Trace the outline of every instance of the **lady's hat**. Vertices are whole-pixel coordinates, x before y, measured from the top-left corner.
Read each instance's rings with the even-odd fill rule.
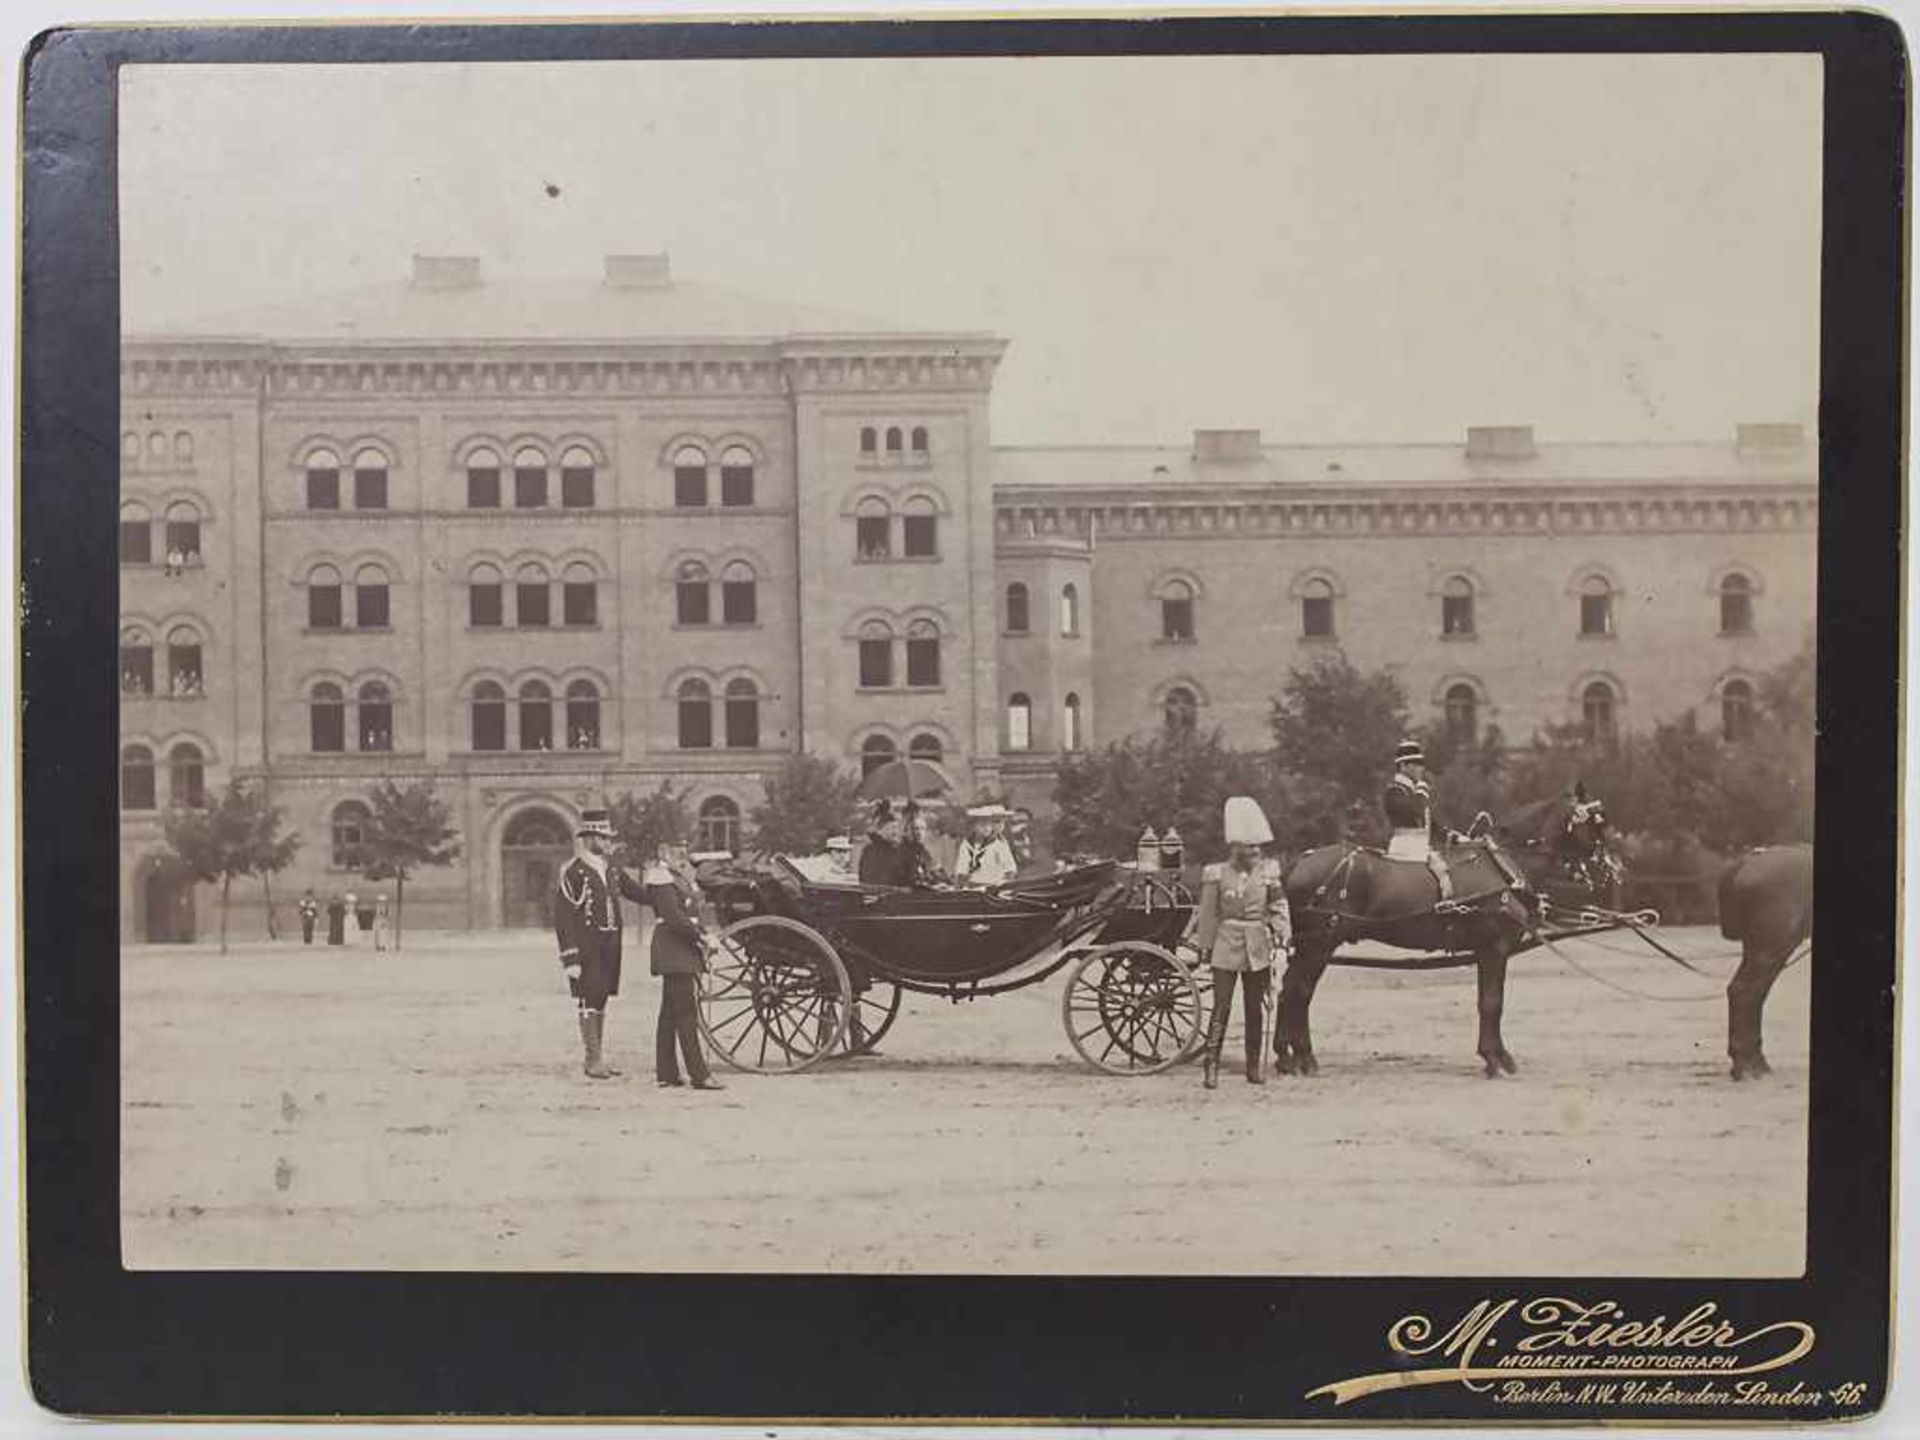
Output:
[[[1013,813],[997,801],[988,801],[970,806],[966,811],[967,818],[971,820],[992,820],[1009,818]]]
[[[1223,817],[1223,834],[1227,844],[1265,845],[1272,843],[1274,838],[1269,822],[1258,802],[1249,796],[1234,796],[1226,799]]]
[[[609,839],[615,838],[608,809],[585,809],[575,829],[576,836],[598,836]]]
[[[825,842],[825,851],[829,853],[850,852],[852,848],[852,842],[849,837],[842,835],[835,835],[827,838]]]
[[[1394,760],[1395,766],[1410,763],[1426,764],[1426,759],[1422,745],[1417,741],[1409,739],[1400,742],[1395,751]]]

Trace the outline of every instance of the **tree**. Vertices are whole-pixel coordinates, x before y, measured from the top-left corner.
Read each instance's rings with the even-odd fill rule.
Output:
[[[637,798],[629,792],[618,796],[609,807],[609,818],[615,833],[615,860],[631,868],[641,866],[652,859],[662,842],[686,840],[693,827],[684,792],[675,789],[670,779],[665,779],[652,794]]]
[[[828,759],[796,752],[764,784],[766,801],[751,811],[752,847],[758,854],[812,854],[820,850],[827,836],[849,833],[855,814],[858,780]]]
[[[373,882],[391,877],[395,882],[393,939],[396,951],[401,946],[404,885],[407,878],[422,866],[443,867],[451,864],[462,853],[448,805],[436,795],[431,781],[417,782],[403,789],[390,779],[370,792],[371,813],[364,824],[359,854],[364,875]]]
[[[1178,828],[1189,855],[1205,858],[1220,853],[1223,802],[1230,794],[1252,794],[1273,814],[1275,789],[1260,757],[1228,748],[1217,731],[1203,733],[1185,729],[1165,729],[1145,740],[1134,736],[1063,764],[1053,793],[1057,812],[1051,837],[1056,851],[1131,856],[1144,829]]]
[[[220,949],[227,952],[230,887],[234,878],[255,875],[265,878],[287,866],[301,843],[298,835],[279,835],[285,812],[269,804],[264,790],[230,781],[213,807],[170,807],[163,820],[163,839],[184,871],[196,882],[220,883]]]
[[[1389,770],[1395,745],[1409,734],[1407,694],[1389,670],[1360,671],[1340,651],[1318,657],[1311,666],[1290,669],[1281,696],[1272,701],[1270,721],[1274,738],[1273,763],[1282,775],[1299,777],[1328,787],[1340,813],[1355,803],[1373,804]]]

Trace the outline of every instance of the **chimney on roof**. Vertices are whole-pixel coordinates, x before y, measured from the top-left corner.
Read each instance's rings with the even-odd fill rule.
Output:
[[[1795,453],[1804,448],[1806,439],[1803,427],[1797,423],[1739,423],[1736,432],[1736,452],[1741,455],[1785,456]]]
[[[1259,460],[1262,454],[1261,430],[1256,429],[1196,429],[1193,433],[1194,458],[1201,463],[1245,462]]]
[[[1467,433],[1466,455],[1471,460],[1522,460],[1534,458],[1537,452],[1532,425],[1515,426],[1469,426]]]
[[[412,259],[412,283],[416,288],[441,290],[471,288],[481,284],[480,257],[460,255],[429,255],[415,254]]]
[[[604,257],[604,284],[609,287],[623,289],[665,288],[671,284],[669,256],[666,252],[651,254],[632,254],[608,255]]]

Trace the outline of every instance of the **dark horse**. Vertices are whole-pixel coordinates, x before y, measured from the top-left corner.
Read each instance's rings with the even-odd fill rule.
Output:
[[[1293,921],[1294,948],[1283,976],[1275,1035],[1276,1070],[1310,1076],[1319,1071],[1311,1040],[1309,1012],[1316,986],[1338,948],[1354,941],[1372,941],[1410,950],[1460,957],[1477,967],[1478,1053],[1490,1079],[1518,1068],[1501,1035],[1507,960],[1533,944],[1541,900],[1536,885],[1577,883],[1591,900],[1598,883],[1618,873],[1607,850],[1608,828],[1603,809],[1581,790],[1527,807],[1497,827],[1483,814],[1469,836],[1442,847],[1454,893],[1443,901],[1437,876],[1421,862],[1391,859],[1377,850],[1347,843],[1310,849],[1289,870],[1285,883]]]
[[[1811,938],[1813,923],[1813,847],[1798,844],[1755,850],[1733,861],[1722,874],[1717,888],[1722,936],[1742,943],[1741,961],[1728,986],[1729,1046],[1732,1079],[1761,1078],[1770,1072],[1762,1047],[1762,1014],[1767,995],[1792,954]]]

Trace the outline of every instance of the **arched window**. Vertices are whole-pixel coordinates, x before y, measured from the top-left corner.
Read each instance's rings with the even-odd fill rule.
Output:
[[[474,628],[495,628],[504,625],[504,600],[503,578],[499,569],[490,564],[479,564],[469,574],[469,625]]]
[[[1176,686],[1166,692],[1163,702],[1163,720],[1166,729],[1171,732],[1190,732],[1196,728],[1198,705],[1196,696],[1192,690],[1183,686]]]
[[[330,818],[330,862],[334,869],[358,871],[364,863],[363,848],[371,813],[367,805],[357,800],[347,800],[335,807]]]
[[[863,744],[861,751],[861,771],[863,779],[882,766],[894,761],[898,755],[897,747],[892,739],[883,735],[870,736]]]
[[[567,449],[561,456],[561,501],[563,508],[593,508],[595,504],[595,461],[590,451],[579,445]]]
[[[129,695],[151,695],[154,690],[154,647],[151,635],[142,627],[130,626],[121,631],[119,657],[120,661],[122,693]]]
[[[870,459],[875,456],[878,446],[878,438],[876,429],[871,426],[865,426],[860,429],[859,436],[859,449],[862,457]]]
[[[698,561],[686,561],[676,571],[676,623],[683,626],[696,626],[709,624],[711,619],[710,594],[710,572],[705,564]]]
[[[700,848],[704,851],[732,854],[738,852],[740,841],[741,817],[738,805],[730,798],[715,796],[701,803],[698,813],[698,838]]]
[[[583,562],[572,562],[564,571],[562,579],[563,621],[566,626],[597,626],[597,581],[592,569]]]
[[[928,430],[923,426],[917,426],[912,429],[910,439],[910,447],[915,456],[923,459],[927,457],[929,452],[929,437]]]
[[[856,555],[859,560],[868,561],[886,560],[891,554],[890,532],[891,528],[890,512],[886,503],[876,498],[869,498],[861,501],[856,512]]]
[[[389,577],[379,565],[369,564],[360,567],[355,573],[355,626],[360,629],[386,629],[390,626]]]
[[[566,688],[566,733],[568,748],[575,750],[597,750],[601,748],[601,717],[599,692],[593,681],[581,679],[571,682]]]
[[[506,747],[506,695],[503,687],[493,681],[481,681],[473,687],[471,705],[471,746],[474,751],[503,751]]]
[[[733,446],[724,451],[720,457],[721,475],[721,504],[725,507],[748,507],[754,504],[755,475],[753,454],[744,447]]]
[[[140,438],[136,432],[123,432],[121,444],[122,448],[121,452],[123,460],[138,462],[141,452]]]
[[[152,751],[144,745],[130,745],[123,748],[121,754],[121,809],[129,811],[149,811],[156,808],[156,768]]]
[[[514,488],[516,508],[545,508],[548,502],[548,464],[546,455],[536,447],[526,446],[516,451],[514,457]]]
[[[938,555],[938,519],[933,501],[923,496],[912,497],[904,503],[902,525],[903,555],[912,558],[930,558]]]
[[[885,433],[885,447],[889,458],[898,458],[903,450],[903,433],[899,427],[888,427]]]
[[[737,678],[726,685],[724,700],[724,737],[727,748],[756,749],[760,742],[760,700],[755,683],[751,679]]]
[[[1478,697],[1473,687],[1465,683],[1458,683],[1448,688],[1444,697],[1445,726],[1449,737],[1456,743],[1462,745],[1476,744],[1478,737]]]
[[[1728,743],[1739,743],[1751,737],[1755,716],[1755,696],[1753,686],[1744,679],[1727,680],[1721,690],[1722,734]]]
[[[1162,638],[1171,641],[1192,641],[1195,637],[1194,591],[1192,586],[1182,580],[1171,580],[1161,588]]]
[[[308,610],[308,625],[311,630],[337,630],[344,624],[342,597],[342,579],[339,571],[330,565],[319,565],[310,570],[307,580]]]
[[[516,623],[519,628],[545,628],[551,625],[550,602],[550,579],[545,567],[529,561],[516,572]]]
[[[356,509],[386,509],[388,505],[388,469],[385,454],[369,446],[357,452],[354,458],[354,505]]]
[[[1333,638],[1336,634],[1335,595],[1333,584],[1325,578],[1313,577],[1300,586],[1302,638],[1323,639]]]
[[[1028,589],[1024,583],[1016,582],[1009,585],[1006,592],[1005,627],[1008,634],[1027,634],[1030,626]]]
[[[1063,709],[1062,750],[1075,753],[1083,747],[1081,699],[1076,692],[1069,692],[1065,698]]]
[[[938,627],[930,620],[917,620],[909,624],[906,641],[906,679],[909,687],[938,687],[941,683],[941,648]]]
[[[182,742],[175,745],[169,753],[169,787],[170,803],[176,806],[200,807],[205,803],[204,782],[204,762],[201,750],[192,743]]]
[[[1030,697],[1025,692],[1016,692],[1009,697],[1007,708],[1007,748],[1011,751],[1026,751],[1032,747],[1032,709]]]
[[[191,501],[174,501],[167,507],[165,519],[165,535],[166,553],[171,563],[183,566],[196,566],[201,564],[201,520],[198,508]]]
[[[757,622],[757,579],[752,567],[743,561],[735,561],[728,564],[722,574],[722,622],[731,625],[749,625]]]
[[[194,459],[195,452],[194,439],[190,432],[180,431],[173,436],[173,456],[176,461],[185,464],[190,464]]]
[[[467,503],[469,508],[484,509],[500,508],[502,503],[501,466],[500,456],[490,448],[482,447],[471,452],[467,461]]]
[[[365,752],[390,752],[393,748],[393,708],[390,691],[384,683],[372,681],[361,685],[357,695],[359,749]]]
[[[553,747],[553,715],[551,690],[543,681],[529,680],[521,684],[518,693],[519,729],[519,750],[524,751],[551,751]]]
[[[710,688],[706,682],[697,678],[689,678],[681,683],[677,692],[678,726],[678,745],[684,749],[707,749],[713,746],[712,702]]]
[[[1615,691],[1603,681],[1594,681],[1586,686],[1582,694],[1583,723],[1589,743],[1612,746],[1617,739],[1617,705]]]
[[[1442,585],[1441,624],[1442,635],[1448,637],[1465,637],[1475,634],[1474,591],[1471,582],[1463,576],[1452,576]]]
[[[693,508],[706,506],[708,489],[708,456],[699,446],[687,445],[677,451],[673,459],[675,506]]]
[[[150,511],[142,504],[131,502],[121,506],[119,518],[119,564],[124,565],[144,565],[152,563],[152,519]]]
[[[156,430],[148,434],[146,442],[147,456],[151,461],[165,461],[167,454],[167,439],[164,433]]]
[[[1080,632],[1080,624],[1077,586],[1070,582],[1063,587],[1061,594],[1060,610],[1061,634],[1067,637],[1077,637]]]
[[[204,690],[203,655],[200,635],[190,626],[177,626],[167,635],[168,677],[168,691],[174,697],[189,697],[201,695]]]
[[[311,510],[338,510],[340,506],[340,462],[336,453],[327,449],[317,449],[308,455],[305,466],[306,507]]]
[[[339,687],[329,682],[319,682],[311,688],[309,699],[311,750],[317,753],[339,753],[345,750],[345,707],[343,693]]]
[[[893,685],[892,659],[893,651],[893,634],[883,621],[869,621],[862,627],[858,644],[859,684],[861,688],[887,688]]]
[[[1720,634],[1725,635],[1745,635],[1753,632],[1753,582],[1745,574],[1733,573],[1722,579],[1719,588]]]
[[[1583,580],[1580,586],[1579,634],[1584,637],[1611,636],[1614,632],[1614,597],[1610,582],[1603,576],[1594,575]]]
[[[926,732],[913,737],[909,743],[908,752],[909,758],[924,760],[937,764],[942,763],[944,752],[942,743],[938,736]]]

